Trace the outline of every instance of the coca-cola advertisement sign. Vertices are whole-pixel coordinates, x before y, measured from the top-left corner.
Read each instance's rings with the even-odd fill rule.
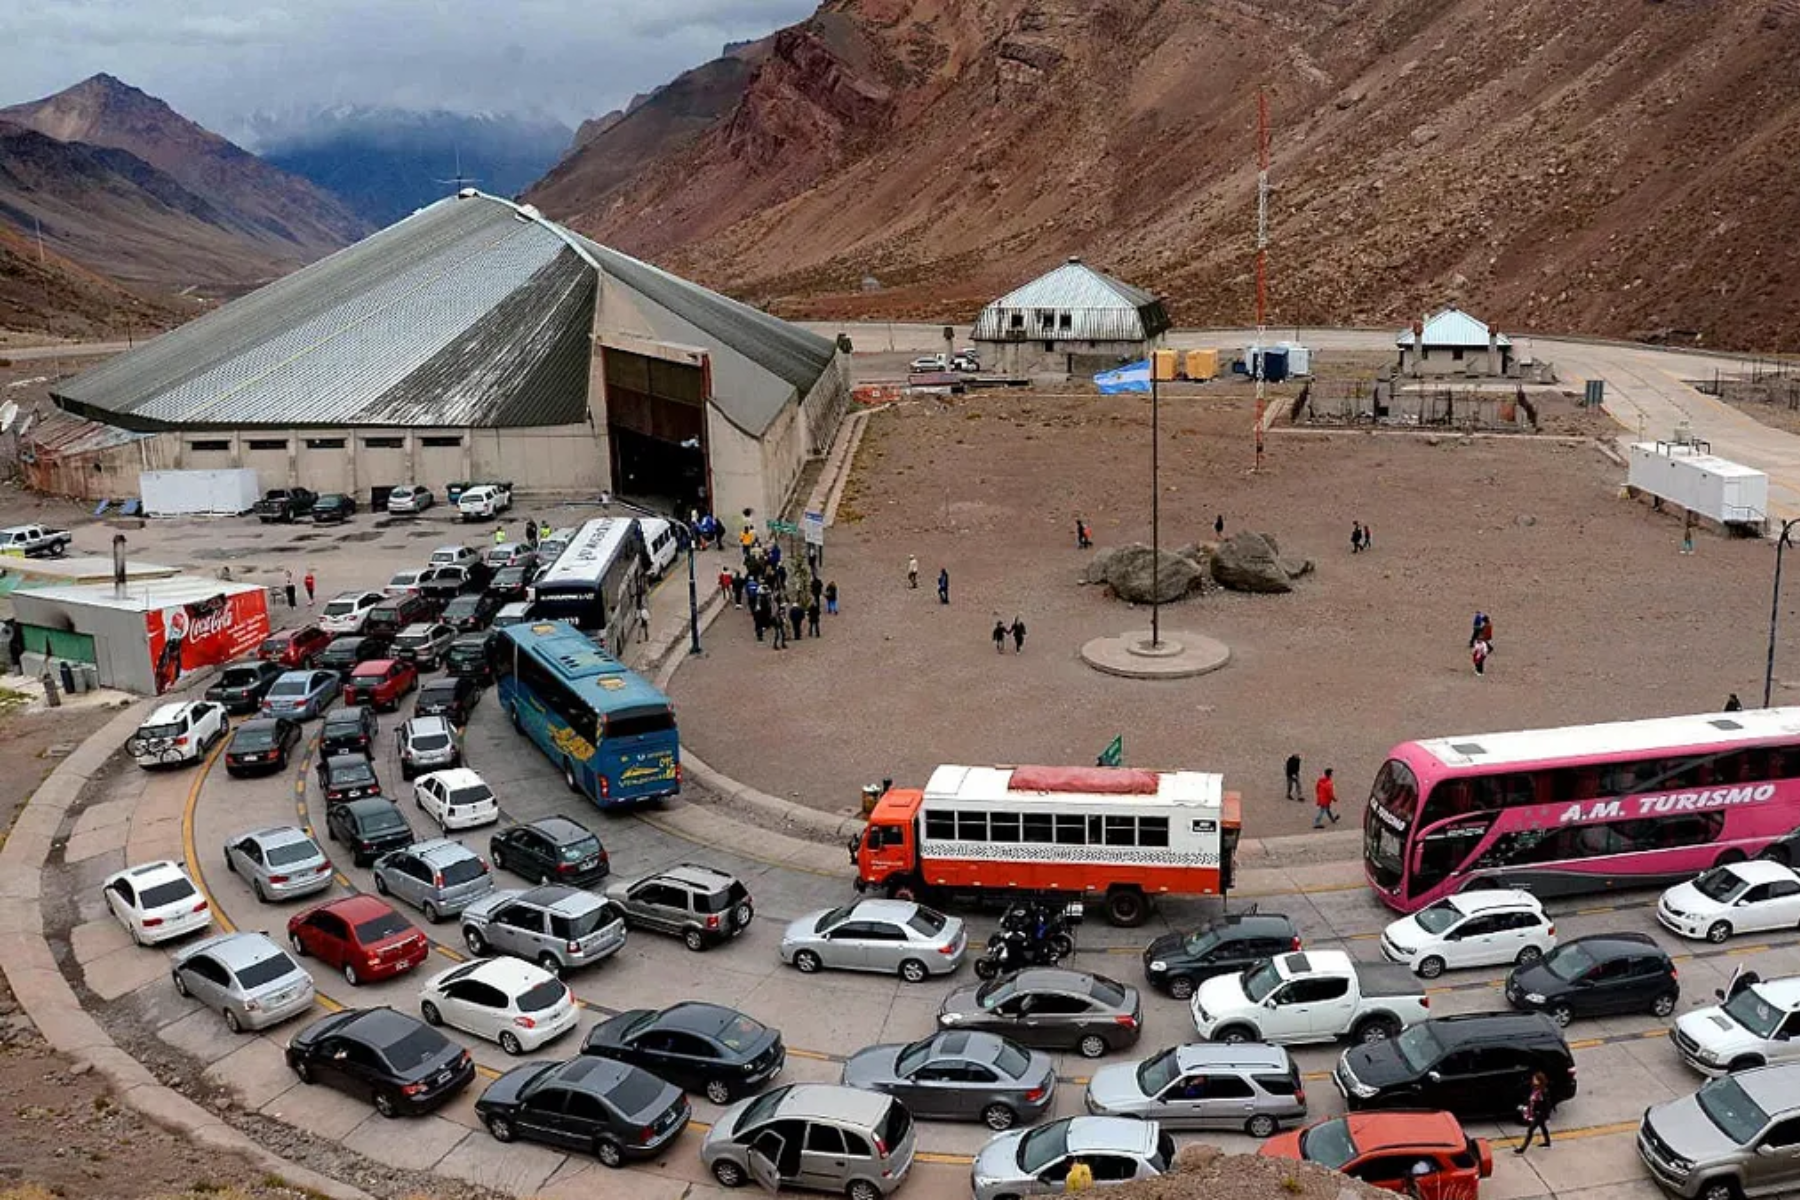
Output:
[[[144,615],[157,695],[166,692],[186,674],[203,667],[228,662],[250,653],[269,635],[270,627],[265,593],[261,589],[231,594],[221,594],[204,600],[151,611]]]

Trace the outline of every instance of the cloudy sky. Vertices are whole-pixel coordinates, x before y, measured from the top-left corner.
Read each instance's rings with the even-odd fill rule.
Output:
[[[762,36],[813,12],[817,0],[289,0],[281,5],[263,0],[0,0],[0,105],[38,98],[103,70],[166,100],[185,115],[226,132],[246,113],[316,104],[348,103],[547,113],[570,123],[621,106],[626,100],[716,56],[725,42]]]

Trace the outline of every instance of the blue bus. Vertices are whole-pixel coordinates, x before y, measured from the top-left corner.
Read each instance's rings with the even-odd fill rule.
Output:
[[[677,794],[680,786],[679,741],[673,706],[664,694],[599,648],[587,636],[566,621],[536,621],[499,629],[490,641],[489,661],[498,684],[501,705],[518,732],[528,736],[561,771],[567,786],[605,808]]]

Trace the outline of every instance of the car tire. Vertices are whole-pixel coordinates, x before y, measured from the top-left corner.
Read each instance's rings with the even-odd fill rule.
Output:
[[[1187,976],[1177,976],[1170,979],[1168,983],[1168,991],[1170,996],[1177,1000],[1186,1001],[1191,999],[1196,989],[1195,981]]]
[[[381,896],[386,897],[390,895],[390,889],[384,878],[378,872],[373,875],[374,890]]]
[[[489,1115],[484,1118],[484,1123],[490,1135],[494,1140],[503,1144],[512,1142],[516,1136],[512,1124],[507,1118],[496,1115]]]
[[[1559,1004],[1551,1007],[1548,1012],[1552,1020],[1560,1027],[1565,1028],[1572,1022],[1573,1014],[1569,1006],[1565,1004]]]
[[[1119,887],[1108,892],[1105,898],[1104,907],[1108,921],[1115,926],[1128,928],[1142,925],[1148,919],[1150,907],[1148,900],[1141,891],[1134,887]]]
[[[289,938],[289,943],[295,955],[302,958],[307,957],[308,953],[304,945],[303,941],[297,933],[290,933]]]
[[[374,1107],[377,1113],[386,1119],[397,1119],[401,1114],[400,1107],[389,1092],[379,1091],[374,1094],[373,1101]]]
[[[1366,1020],[1356,1027],[1353,1036],[1355,1041],[1361,1044],[1370,1044],[1386,1041],[1398,1035],[1401,1031],[1399,1023],[1390,1017],[1377,1017]]]
[[[353,963],[347,961],[343,964],[342,973],[346,983],[353,987],[360,986],[361,980],[357,973]]]
[[[482,934],[473,927],[466,926],[463,930],[463,936],[464,942],[470,953],[476,957],[484,957],[488,952],[488,947]]]
[[[509,1030],[501,1032],[497,1040],[502,1050],[510,1056],[517,1057],[525,1052],[524,1048],[515,1034]]]
[[[1224,1045],[1240,1045],[1249,1043],[1256,1040],[1255,1032],[1247,1027],[1240,1025],[1232,1025],[1216,1032],[1210,1040]]]
[[[442,922],[443,915],[436,904],[432,902],[427,902],[421,907],[422,914],[429,924],[437,924]]]
[[[597,1138],[593,1148],[594,1157],[601,1165],[611,1169],[621,1169],[625,1164],[625,1158],[622,1146],[615,1140],[609,1137]]]
[[[1423,979],[1435,979],[1442,975],[1445,969],[1445,963],[1441,957],[1433,955],[1420,960],[1415,972]]]
[[[1653,1016],[1660,1018],[1667,1018],[1674,1012],[1678,999],[1676,993],[1663,993],[1653,1000],[1650,1011]]]
[[[694,952],[700,952],[706,950],[706,941],[701,931],[694,929],[688,929],[683,935],[682,940],[687,949]]]
[[[722,1188],[735,1189],[743,1186],[747,1180],[747,1172],[735,1162],[727,1159],[721,1159],[713,1163],[711,1170],[715,1180]]]
[[[493,867],[496,871],[508,869],[503,851],[497,846],[490,846],[490,855]]]
[[[816,974],[820,969],[822,964],[817,954],[809,950],[800,950],[794,955],[793,962],[794,967],[802,974]]]
[[[1699,1200],[1737,1200],[1742,1193],[1735,1181],[1727,1179],[1705,1181],[1697,1195]]]
[[[178,970],[172,973],[172,979],[174,987],[178,995],[184,998],[190,997],[190,991]]]
[[[703,1090],[707,1099],[711,1102],[722,1107],[730,1104],[734,1098],[735,1093],[729,1081],[719,1078],[707,1080]]]
[[[1247,1135],[1260,1139],[1266,1139],[1274,1135],[1279,1130],[1279,1124],[1273,1117],[1266,1114],[1259,1114],[1250,1118],[1245,1125],[1245,1131]]]
[[[1713,944],[1721,944],[1727,941],[1733,932],[1729,923],[1725,921],[1716,921],[1706,931],[1704,939]]]
[[[1110,1047],[1104,1038],[1096,1034],[1090,1034],[1083,1037],[1078,1044],[1077,1048],[1078,1052],[1083,1058],[1096,1059],[1107,1053]]]
[[[988,1128],[996,1132],[1002,1132],[1011,1128],[1017,1121],[1017,1115],[1009,1106],[1001,1103],[993,1103],[982,1109],[981,1121]]]
[[[855,1180],[848,1185],[845,1194],[848,1200],[881,1200],[882,1194],[879,1188],[873,1183],[867,1180]]]
[[[241,1020],[233,1009],[227,1008],[223,1012],[223,1021],[228,1031],[235,1035],[243,1032]]]
[[[237,869],[231,855],[228,851],[224,856],[225,865],[228,873],[237,874]]]
[[[1528,945],[1521,949],[1515,959],[1515,964],[1519,966],[1527,966],[1542,960],[1545,951],[1537,945]]]
[[[426,1024],[433,1026],[438,1026],[442,1024],[441,1012],[433,1002],[427,1000],[421,1002],[421,1015]]]
[[[293,1062],[293,1070],[302,1084],[310,1085],[314,1083],[314,1076],[309,1063],[303,1059],[298,1059]]]
[[[554,978],[561,979],[564,973],[564,966],[559,958],[553,953],[546,951],[537,958],[537,965]]]
[[[917,959],[907,959],[900,965],[898,974],[903,981],[914,984],[924,982],[929,976],[929,972],[925,963]]]

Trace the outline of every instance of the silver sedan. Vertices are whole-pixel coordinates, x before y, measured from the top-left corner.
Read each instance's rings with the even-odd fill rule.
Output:
[[[997,1131],[1009,1129],[1021,1119],[1034,1120],[1053,1103],[1056,1081],[1053,1060],[1045,1053],[1028,1051],[996,1035],[978,1032],[941,1032],[907,1045],[876,1045],[857,1052],[846,1061],[840,1081],[846,1086],[881,1092],[899,1100],[918,1118],[978,1121]]]
[[[967,949],[966,931],[961,918],[947,916],[911,901],[866,899],[834,909],[817,912],[789,923],[778,949],[781,959],[807,975],[826,968],[896,973],[910,983],[956,971]]]
[[[173,961],[172,976],[177,992],[221,1013],[226,1027],[233,1032],[268,1028],[308,1010],[314,1002],[314,981],[283,949],[261,933],[235,932],[206,939],[181,951]]]
[[[329,888],[334,880],[331,864],[316,842],[301,829],[291,826],[274,826],[234,835],[224,844],[223,853],[227,869],[245,880],[261,902],[266,903],[312,894]]]

